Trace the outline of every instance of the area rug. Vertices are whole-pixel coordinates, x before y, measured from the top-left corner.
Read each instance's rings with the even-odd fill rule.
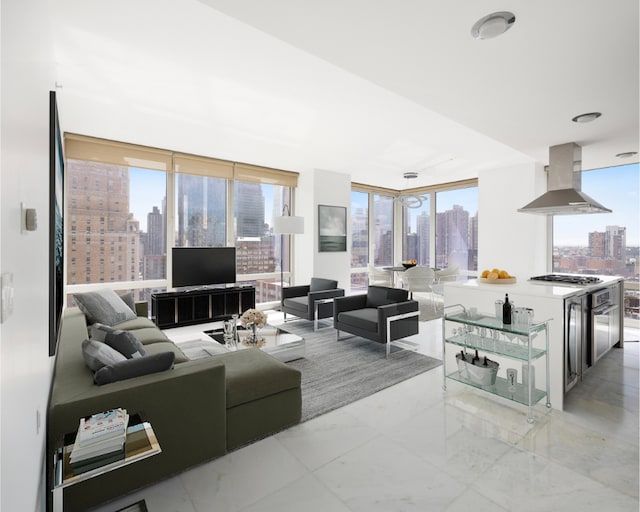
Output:
[[[441,361],[412,351],[393,348],[389,359],[385,357],[385,345],[343,333],[340,341],[336,341],[336,331],[330,326],[313,331],[313,323],[301,319],[278,325],[282,328],[306,339],[305,358],[286,363],[302,372],[302,422],[343,406],[441,365]]]

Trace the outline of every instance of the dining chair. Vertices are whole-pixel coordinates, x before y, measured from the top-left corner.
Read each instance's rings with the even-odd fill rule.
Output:
[[[458,279],[459,271],[459,266],[457,263],[446,268],[435,271],[435,281],[432,287],[434,295],[434,300],[436,295],[442,298],[444,304],[444,283],[447,282],[455,281]]]
[[[433,286],[435,279],[435,271],[428,267],[417,266],[407,269],[403,274],[402,279],[405,287],[410,293],[410,297],[419,302],[422,306],[425,301],[433,307],[434,312],[438,310],[433,293]],[[426,319],[421,307],[421,320]],[[426,299],[422,294],[427,294],[429,299]]]
[[[393,287],[393,272],[381,269],[370,265],[368,268],[368,285],[377,285],[382,286]]]

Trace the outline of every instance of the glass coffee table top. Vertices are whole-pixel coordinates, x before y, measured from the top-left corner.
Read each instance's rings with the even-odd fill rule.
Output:
[[[305,339],[278,327],[267,324],[266,326],[258,330],[258,337],[262,339],[257,343],[249,343],[246,338],[251,331],[240,327],[238,329],[238,339],[237,347],[226,347],[232,350],[238,350],[250,348],[258,348],[266,352],[280,360],[285,362],[304,357]],[[221,327],[205,331],[205,334],[215,341],[224,346],[223,329]]]

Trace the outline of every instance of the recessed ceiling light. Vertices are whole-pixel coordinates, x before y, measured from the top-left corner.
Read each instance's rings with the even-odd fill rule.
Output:
[[[585,123],[594,121],[602,115],[600,112],[590,112],[592,113],[587,113],[576,116],[572,119],[573,122],[580,123]]]
[[[500,11],[487,15],[476,22],[472,27],[471,34],[474,38],[483,39],[488,39],[496,37],[507,31],[514,23],[516,18],[512,12]]]
[[[414,179],[418,177],[418,173],[416,172],[405,172],[403,175],[404,178],[409,179]]]
[[[621,158],[629,158],[634,156],[638,154],[636,151],[628,151],[630,152],[625,152],[616,154],[616,157]]]

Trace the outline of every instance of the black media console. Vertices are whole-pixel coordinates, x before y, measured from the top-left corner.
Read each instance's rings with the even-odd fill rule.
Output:
[[[152,294],[151,300],[152,312],[152,319],[159,328],[163,329],[222,320],[229,319],[234,314],[240,314],[250,308],[255,308],[255,288],[251,286],[234,286],[236,287],[205,288]]]

